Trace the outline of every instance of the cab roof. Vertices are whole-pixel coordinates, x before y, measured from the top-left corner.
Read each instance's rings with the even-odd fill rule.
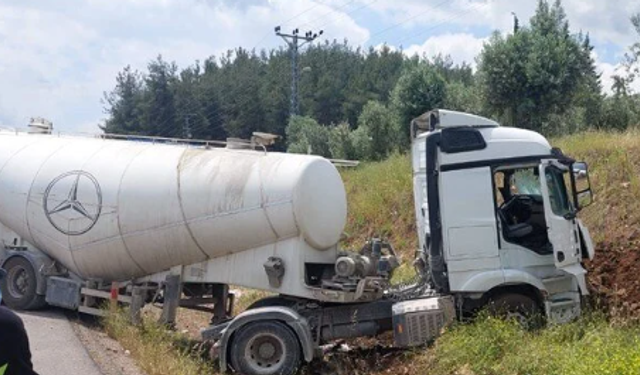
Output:
[[[465,152],[449,153],[442,153],[440,163],[444,164],[497,159],[547,155],[552,155],[552,147],[544,136],[536,132],[530,130],[508,127],[502,127],[495,121],[474,115],[465,113],[438,109],[424,114],[412,121],[412,135],[415,135],[414,142],[422,142],[430,133],[445,131],[452,131],[456,128],[461,129],[475,128],[483,138],[487,146]]]

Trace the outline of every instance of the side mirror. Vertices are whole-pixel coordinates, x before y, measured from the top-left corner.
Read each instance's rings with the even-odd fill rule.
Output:
[[[587,190],[577,194],[577,203],[579,208],[587,207],[591,204],[593,200],[593,196],[591,190]]]
[[[591,191],[590,182],[588,171],[588,165],[583,162],[577,162],[572,164],[572,171],[574,183],[574,188],[575,200],[579,208],[584,208],[591,204],[593,200],[593,195]]]

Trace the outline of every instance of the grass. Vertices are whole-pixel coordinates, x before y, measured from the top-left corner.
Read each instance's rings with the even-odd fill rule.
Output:
[[[347,193],[348,209],[349,214],[345,231],[349,235],[342,245],[358,250],[368,238],[376,236],[389,240],[400,253],[404,255],[412,254],[417,247],[417,239],[413,203],[412,174],[408,156],[395,153],[383,162],[367,163],[356,169],[346,169],[342,171],[342,175]]]
[[[486,317],[471,324],[460,324],[450,328],[431,348],[400,352],[386,357],[380,364],[362,368],[352,364],[366,362],[355,354],[345,354],[343,369],[358,368],[354,373],[460,375],[625,374],[640,374],[640,325],[628,319],[614,319],[601,313],[591,313],[570,324],[549,327],[536,332],[525,332],[513,323]],[[619,277],[618,258],[640,248],[640,133],[632,132],[625,133],[588,132],[556,139],[551,143],[562,148],[565,153],[589,164],[591,181],[595,199],[593,205],[580,213],[598,246],[598,257],[612,260],[611,266],[590,273],[590,283],[608,288],[615,298],[606,300],[610,304],[629,304],[629,290],[640,290],[635,264],[628,264],[629,278]],[[407,281],[415,275],[410,265],[417,245],[410,160],[407,155],[393,155],[386,161],[364,164],[357,168],[341,170],[347,192],[349,215],[346,231],[348,235],[342,246],[357,250],[370,236],[387,238],[398,250],[404,264],[394,275],[394,281]],[[202,358],[203,350],[183,335],[169,332],[148,321],[140,328],[128,326],[122,315],[106,320],[107,331],[132,353],[144,371],[151,375],[213,374],[218,370]],[[240,310],[267,294],[257,291],[244,291],[236,303]]]
[[[640,131],[631,131],[624,133],[589,132],[558,139],[555,144],[559,146],[569,155],[577,159],[586,161],[589,165],[591,182],[594,193],[594,204],[582,212],[581,216],[590,229],[595,242],[627,240],[630,234],[636,234],[640,229],[640,182],[639,178],[640,164]]]
[[[594,204],[579,214],[590,229],[595,242],[611,240],[627,239],[630,232],[640,234],[640,131],[630,131],[625,133],[587,132],[552,140],[552,144],[561,148],[567,155],[589,163],[591,183],[594,194]],[[348,236],[343,245],[357,248],[368,238],[375,235],[389,239],[406,259],[411,259],[417,246],[417,240],[413,201],[412,175],[409,156],[396,154],[383,162],[365,163],[357,169],[344,169],[342,174],[347,192],[349,215],[346,230]]]
[[[109,314],[103,323],[106,331],[110,336],[118,341],[125,349],[130,351],[138,366],[148,375],[211,375],[220,373],[216,365],[209,358],[210,345],[199,343],[199,329],[207,326],[210,319],[210,314],[179,308],[177,322],[177,331],[169,330],[157,323],[160,312],[149,305],[143,312],[143,322],[139,327],[133,326],[129,323],[129,315],[127,310],[122,309],[113,314]],[[272,294],[261,290],[239,289],[239,295],[236,300],[235,307],[236,314],[245,310],[254,302]]]
[[[121,310],[108,316],[104,321],[104,326],[107,333],[121,344],[125,350],[129,350],[139,367],[148,375],[210,375],[218,372],[213,363],[206,358],[207,348],[193,341],[185,334],[173,332],[157,324],[155,320],[148,316],[143,319],[143,324],[139,327],[130,325],[128,319],[128,312]]]
[[[603,313],[591,313],[572,323],[550,327],[537,331],[524,331],[516,322],[484,317],[471,324],[457,324],[447,330],[431,348],[418,348],[402,352],[397,351],[382,355],[378,354],[375,362],[368,361],[372,353],[363,354],[358,352],[343,354],[341,358],[330,358],[334,366],[359,369],[354,373],[389,374],[404,374],[423,373],[433,375],[501,375],[505,374],[538,375],[583,375],[587,374],[612,375],[638,375],[640,371],[640,324],[611,323]],[[106,331],[129,351],[143,371],[149,375],[206,375],[219,374],[219,369],[206,359],[207,347],[203,347],[182,334],[166,330],[147,317],[140,328],[129,325],[126,311],[121,311],[105,319]],[[303,374],[314,373],[309,367]]]
[[[640,374],[640,325],[612,325],[603,314],[593,313],[583,317],[575,322],[564,325],[554,326],[535,332],[524,331],[514,321],[507,321],[486,317],[473,324],[460,324],[452,328],[438,340],[430,354],[417,356],[414,360],[418,369],[428,370],[430,374],[474,374],[491,375],[514,374],[540,375],[561,374],[565,375],[606,374]]]

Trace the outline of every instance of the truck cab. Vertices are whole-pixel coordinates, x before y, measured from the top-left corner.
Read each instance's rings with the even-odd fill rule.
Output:
[[[495,121],[469,114],[444,110],[433,110],[422,115],[411,122],[412,155],[415,207],[420,249],[432,286],[438,293],[455,295],[462,311],[468,313],[493,303],[505,304],[508,309],[530,313],[536,310],[546,316],[549,321],[563,323],[579,315],[581,295],[588,294],[582,260],[594,256],[594,248],[588,231],[577,217],[579,211],[592,202],[587,165],[572,159],[553,147],[541,134],[523,129],[502,127]]]

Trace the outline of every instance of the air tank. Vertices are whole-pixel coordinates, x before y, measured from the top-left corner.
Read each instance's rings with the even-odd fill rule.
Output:
[[[315,250],[331,249],[338,242],[346,220],[346,195],[340,175],[330,162],[320,157],[246,150],[210,149],[146,142],[0,132],[0,222],[24,239],[81,277],[117,281],[149,275],[180,265],[188,265],[277,242],[283,239],[300,236]]]

